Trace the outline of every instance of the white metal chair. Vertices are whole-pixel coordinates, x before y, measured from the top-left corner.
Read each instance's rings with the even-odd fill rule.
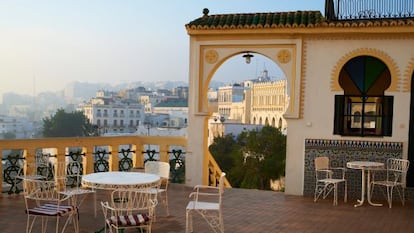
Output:
[[[374,175],[371,182],[371,194],[373,193],[375,186],[382,186],[386,188],[386,196],[389,208],[392,208],[393,192],[394,188],[396,188],[400,198],[403,206],[405,203],[405,196],[406,180],[406,176],[409,166],[410,162],[408,160],[404,159],[389,158],[386,163],[386,176],[384,180],[376,180]],[[401,191],[398,189],[400,187]]]
[[[129,189],[118,189],[112,192],[110,202],[101,202],[105,220],[105,233],[109,227],[109,232],[114,233],[120,232],[119,230],[130,228],[137,228],[141,230],[141,232],[151,233],[151,231],[155,208],[157,204],[156,196],[153,195],[147,190],[151,187],[141,187],[143,188]]]
[[[194,187],[194,192],[191,193],[189,197],[193,199],[187,204],[186,210],[186,233],[193,232],[193,218],[192,213],[196,212],[202,216],[207,222],[213,231],[216,232],[224,233],[224,228],[222,212],[222,196],[224,189],[224,183],[225,173],[222,173],[220,178],[218,187],[208,186],[202,185],[198,185]]]
[[[147,161],[145,164],[145,173],[155,174],[161,177],[161,183],[159,188],[154,188],[150,189],[150,192],[154,194],[156,193],[159,201],[159,203],[161,203],[165,206],[166,215],[169,216],[168,200],[168,196],[167,193],[169,181],[170,171],[170,164],[166,162],[154,161]]]
[[[29,179],[24,179],[23,181],[27,220],[26,233],[31,232],[35,223],[37,218],[41,218],[41,228],[43,233],[47,231],[48,218],[56,218],[56,223],[55,232],[59,233],[59,225],[60,219],[66,217],[65,223],[60,232],[64,232],[69,223],[72,223],[74,227],[74,232],[79,233],[78,214],[78,210],[76,206],[68,204],[71,196],[63,195],[59,192],[59,188],[54,181],[49,181]]]
[[[65,161],[63,162],[59,162],[54,165],[54,173],[58,172],[60,173],[55,174],[54,178],[56,182],[61,182],[64,189],[61,190],[61,193],[65,195],[71,196],[71,200],[75,206],[79,208],[84,200],[88,194],[94,194],[94,205],[95,217],[96,215],[96,191],[91,189],[81,188],[81,180],[83,173],[83,169],[82,164],[76,161],[71,161],[67,162]]]
[[[333,205],[338,205],[338,183],[344,183],[344,202],[347,202],[347,182],[345,178],[345,173],[346,169],[339,167],[331,167],[330,164],[329,158],[325,156],[321,157],[316,157],[314,161],[315,165],[315,174],[316,178],[314,198],[314,203],[321,197],[324,199],[333,191],[334,198]]]

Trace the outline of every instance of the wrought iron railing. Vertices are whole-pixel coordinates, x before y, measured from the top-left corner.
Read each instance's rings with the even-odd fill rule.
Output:
[[[56,169],[53,164],[57,161],[76,161],[81,164],[83,173],[99,172],[119,170],[120,171],[128,171],[135,167],[142,167],[146,161],[152,161],[156,160],[169,162],[171,166],[171,181],[177,183],[185,183],[185,161],[186,139],[183,137],[150,137],[128,136],[122,136],[118,137],[97,137],[75,138],[59,138],[16,140],[0,140],[0,151],[2,155],[2,162],[0,168],[3,172],[0,180],[2,189],[9,194],[22,192],[21,180],[15,178],[24,174],[24,166],[25,162],[44,164],[37,167],[35,173],[43,176],[52,174]],[[45,152],[45,150],[49,150],[54,152]]]
[[[187,145],[187,139],[183,137],[139,136],[119,136],[117,137],[100,137],[66,138],[25,139],[7,140],[0,140],[0,153],[2,156],[2,162],[0,166],[2,173],[0,177],[0,188],[4,192],[11,194],[22,192],[22,181],[15,178],[25,173],[24,163],[35,163],[40,162],[43,166],[37,166],[34,175],[42,175],[44,178],[46,173],[49,180],[54,178],[49,176],[54,172],[62,172],[52,165],[56,162],[71,161],[77,161],[81,166],[82,173],[85,174],[96,172],[113,171],[128,171],[135,167],[142,168],[145,162],[155,160],[169,162],[171,169],[170,174],[171,182],[176,183],[185,183],[185,157],[193,155],[186,151]],[[206,152],[205,163],[203,169],[204,176],[202,184],[216,186],[221,174],[221,169],[209,152]],[[225,187],[232,187],[226,178],[225,183]]]
[[[326,0],[325,7],[325,16],[330,20],[353,20],[376,19],[385,19],[410,18],[414,17],[414,0]]]

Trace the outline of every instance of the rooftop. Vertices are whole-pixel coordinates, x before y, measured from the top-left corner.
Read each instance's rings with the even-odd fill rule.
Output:
[[[192,21],[187,24],[186,25],[187,30],[230,30],[253,29],[266,29],[289,28],[293,29],[298,28],[329,28],[382,27],[403,26],[414,27],[414,17],[400,18],[370,18],[364,19],[334,20],[329,20],[319,11],[306,11],[284,12],[251,13],[218,14],[210,15],[208,9],[204,9],[203,16]]]
[[[384,232],[404,233],[414,228],[412,217],[414,213],[414,201],[410,200],[403,207],[400,202],[395,201],[391,210],[387,206],[375,207],[365,204],[361,207],[353,208],[357,200],[351,199],[345,204],[340,198],[338,206],[333,206],[331,198],[314,203],[312,197],[291,196],[276,192],[240,189],[225,189],[223,204],[224,226],[226,232],[238,232],[242,233],[261,232],[272,232],[289,233],[304,232],[311,233],[316,232],[321,233],[344,232],[373,232],[380,233]],[[188,201],[188,196],[191,191],[191,187],[172,183],[169,187],[169,194],[170,216],[165,216],[163,206],[158,210],[157,221],[153,225],[153,232],[176,233],[181,233],[185,231],[185,207]],[[22,195],[11,195],[3,194],[0,198],[0,228],[3,233],[25,232],[26,221],[24,199]],[[92,202],[94,197],[89,195],[80,208],[80,233],[90,233],[100,229],[103,225],[103,219],[100,206],[97,206],[98,216],[94,219]],[[211,232],[204,221],[198,215],[194,220],[194,232]],[[103,192],[98,192],[98,200],[103,200],[107,195]],[[53,228],[51,222],[48,228]],[[71,227],[66,231],[71,233]]]

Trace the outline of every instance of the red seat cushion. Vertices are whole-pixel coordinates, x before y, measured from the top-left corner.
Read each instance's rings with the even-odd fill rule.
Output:
[[[138,226],[142,224],[144,224],[150,220],[149,216],[146,214],[133,214],[133,215],[113,216],[112,216],[106,220],[107,224],[111,225],[122,226]]]

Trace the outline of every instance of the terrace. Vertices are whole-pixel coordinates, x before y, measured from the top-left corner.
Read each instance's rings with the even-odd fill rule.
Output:
[[[312,198],[308,197],[286,195],[277,192],[240,189],[233,188],[225,190],[223,207],[225,232],[309,232],[327,233],[334,232],[378,232],[391,232],[396,233],[409,232],[414,226],[412,219],[414,212],[414,205],[413,201],[407,201],[405,206],[401,206],[401,203],[395,202],[392,209],[385,206],[381,207],[374,207],[366,205],[354,209],[355,199],[350,199],[347,204],[340,201],[338,206],[332,206],[332,198],[314,203]],[[153,233],[159,232],[180,233],[185,231],[185,208],[191,188],[181,184],[171,184],[169,191],[170,216],[165,216],[163,208],[159,209],[157,220],[153,225]],[[0,199],[0,230],[4,233],[24,232],[26,217],[24,211],[24,201],[22,195],[3,195]],[[102,227],[103,218],[100,208],[95,219],[93,205],[87,204],[92,202],[93,198],[89,195],[80,209],[80,228],[82,233],[94,232]],[[194,232],[211,232],[207,225],[198,217],[194,217]],[[105,193],[98,192],[98,199],[105,199]],[[66,231],[71,233],[71,227]]]
[[[409,199],[403,207],[400,202],[395,201],[393,208],[389,209],[386,205],[382,207],[375,207],[367,205],[357,208],[353,207],[357,198],[352,195],[347,204],[340,200],[338,206],[332,206],[332,197],[314,203],[311,195],[299,196],[293,196],[278,192],[227,188],[224,195],[223,213],[226,232],[368,232],[405,232],[414,226],[410,216],[414,213],[414,202]],[[120,137],[100,137],[82,138],[15,140],[0,141],[1,150],[20,149],[26,160],[34,160],[34,156],[40,148],[51,148],[53,144],[56,154],[51,156],[61,161],[70,155],[73,159],[74,154],[63,152],[72,145],[78,145],[81,150],[80,155],[85,168],[84,173],[96,172],[100,169],[113,170],[128,168],[125,164],[141,166],[144,160],[152,156],[161,160],[176,159],[183,161],[185,157],[186,139],[178,137],[159,137],[124,136]],[[153,232],[185,232],[185,209],[192,187],[184,184],[172,183],[169,189],[170,216],[165,216],[162,207],[159,211],[157,221],[153,226]],[[24,212],[25,206],[23,196],[18,193],[19,187],[10,188],[11,194],[3,193],[0,199],[0,228],[2,232],[24,232],[26,216]],[[103,217],[98,204],[98,216],[94,218],[93,197],[91,194],[80,207],[80,226],[81,232],[94,232],[102,227]],[[212,158],[205,168],[205,174],[211,174],[205,179],[208,184],[215,184],[215,176],[221,172]],[[195,226],[195,232],[210,232],[205,222],[196,217]],[[181,147],[184,151],[179,157],[172,155],[173,148]],[[98,194],[98,201],[107,199],[107,193],[101,190]],[[133,150],[118,149],[127,145]],[[154,151],[150,152],[146,150],[150,144]],[[125,158],[126,151],[132,155]],[[107,148],[101,152],[98,148]],[[187,157],[192,154],[187,152]],[[385,200],[379,201],[386,204]]]

